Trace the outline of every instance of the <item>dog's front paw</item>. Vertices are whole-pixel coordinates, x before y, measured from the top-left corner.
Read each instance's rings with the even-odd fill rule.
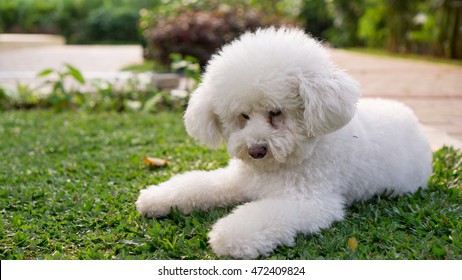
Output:
[[[140,191],[140,194],[136,202],[136,207],[138,211],[142,214],[144,214],[149,217],[157,217],[164,216],[168,215],[172,206],[170,203],[170,197],[169,193],[164,190],[165,189],[157,186],[149,186],[149,187]]]
[[[224,257],[231,257],[237,259],[253,259],[260,255],[258,250],[254,246],[254,244],[248,244],[245,240],[239,239],[236,235],[231,232],[227,232],[217,229],[213,229],[209,234],[209,242],[214,252],[217,256]]]
[[[237,259],[254,259],[260,255],[266,256],[274,250],[279,244],[283,243],[275,240],[271,233],[266,233],[262,231],[254,230],[254,227],[243,222],[233,223],[232,219],[223,218],[214,225],[209,235],[209,243],[217,256],[225,256]]]

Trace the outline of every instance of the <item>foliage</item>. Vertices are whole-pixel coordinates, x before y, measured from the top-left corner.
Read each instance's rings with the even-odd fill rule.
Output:
[[[51,24],[50,14],[56,6],[56,1],[50,1],[40,0],[36,1],[26,0],[21,0],[17,1],[13,0],[4,0],[0,2],[0,32],[17,32],[17,33],[26,31],[33,32],[39,32],[52,33],[55,31],[53,26]]]
[[[458,9],[448,1],[428,0],[418,6],[418,12],[413,20],[416,27],[409,33],[409,38],[412,43],[410,47],[412,52],[417,53],[422,53],[452,58],[462,58],[462,33],[460,28],[462,24],[460,20],[462,9]]]
[[[363,39],[366,45],[371,48],[383,48],[386,35],[386,21],[384,17],[387,11],[385,4],[380,0],[370,0],[371,4],[374,3],[370,8],[365,11],[363,16],[359,19],[358,26],[358,33],[357,31],[358,38]]]
[[[355,0],[351,1],[334,0],[325,2],[329,9],[330,17],[334,18],[333,26],[325,32],[329,41],[337,46],[364,46],[372,48],[383,48],[393,52],[409,52],[454,58],[462,58],[462,36],[460,19],[462,11],[452,0],[409,0],[405,1],[389,0]],[[312,1],[305,1],[306,4]]]
[[[194,211],[189,217],[175,210],[167,217],[160,219],[145,219],[136,212],[134,204],[141,189],[150,184],[158,184],[176,174],[195,169],[209,170],[225,166],[228,159],[224,148],[213,151],[200,146],[188,137],[182,123],[182,112],[164,112],[157,114],[104,112],[88,114],[84,111],[67,111],[57,114],[50,110],[5,111],[0,121],[0,208],[2,212],[0,223],[0,259],[217,259],[207,242],[207,234],[214,222],[228,213],[231,209],[218,209],[210,212]],[[462,259],[462,200],[461,173],[462,151],[444,148],[434,154],[434,172],[427,190],[397,198],[378,196],[372,201],[356,203],[346,211],[346,219],[317,234],[297,237],[294,247],[280,247],[267,259]],[[171,164],[165,168],[152,170],[144,166],[143,159],[146,154],[167,159]]]
[[[184,57],[180,54],[172,54],[171,53],[170,58],[172,62],[171,67],[173,71],[181,73],[186,77],[193,80],[197,84],[199,84],[201,79],[201,69],[199,63],[200,63],[198,59],[192,56],[188,56],[188,55]]]
[[[299,18],[303,21],[305,30],[309,33],[316,38],[322,39],[324,40],[328,38],[327,30],[332,27],[334,23],[334,19],[332,15],[329,10],[329,5],[327,5],[325,0],[305,0],[301,6],[301,9],[299,14]]]
[[[53,75],[57,78],[45,81],[44,85],[51,85],[51,91],[49,95],[48,93],[47,99],[52,107],[58,110],[62,110],[71,107],[74,101],[75,103],[74,96],[81,95],[79,91],[73,87],[69,88],[65,88],[66,79],[71,78],[78,83],[83,84],[85,83],[85,79],[79,70],[69,64],[65,64],[65,70],[61,71],[49,68],[44,70],[37,74],[37,77],[47,77]]]
[[[151,76],[147,73],[134,73],[130,78],[120,81],[94,80],[90,82],[86,81],[81,72],[71,65],[65,64],[64,70],[47,68],[39,72],[36,78],[45,79],[38,86],[34,87],[17,82],[16,88],[5,88],[0,86],[0,109],[6,110],[13,109],[48,108],[52,108],[56,111],[61,111],[69,109],[80,109],[86,111],[138,111],[155,112],[163,109],[176,110],[184,109],[188,96],[188,92],[182,95],[173,95],[168,92],[160,91],[151,85]],[[191,78],[198,78],[199,74],[192,69],[192,62],[188,62],[190,69],[186,71]]]
[[[332,27],[325,31],[328,41],[335,46],[340,47],[361,45],[361,42],[357,36],[358,24],[359,19],[363,13],[364,6],[363,5],[364,0],[352,0],[350,1],[336,0],[326,1],[325,0],[330,16],[334,19]]]
[[[126,0],[16,0],[2,0],[0,3],[0,32],[15,33],[43,33],[60,34],[65,36],[68,42],[73,43],[86,43],[106,41],[117,42],[139,42],[140,39],[137,31],[137,24],[139,17],[138,11],[141,8],[151,7],[160,3],[158,0],[138,0],[134,1]]]
[[[143,30],[143,35],[147,43],[147,56],[167,65],[171,63],[170,54],[177,53],[186,56],[195,56],[199,61],[201,66],[204,66],[213,53],[222,46],[247,30],[254,30],[260,27],[271,25],[279,26],[292,24],[295,22],[275,14],[270,14],[261,9],[243,6],[238,1],[232,5],[220,2],[207,1],[207,8],[194,1],[190,6],[174,5],[180,1],[173,1],[168,9],[162,6],[152,10],[143,10],[140,25]]]
[[[121,71],[130,72],[147,72],[151,71],[156,70],[157,66],[154,61],[144,61],[143,63],[139,64],[134,64],[126,66],[121,69]],[[158,72],[163,72],[167,71],[167,68],[163,68]]]
[[[130,7],[118,7],[111,6],[107,7],[101,7],[91,11],[85,21],[86,25],[86,36],[88,41],[98,41],[121,42],[136,42],[140,41],[140,37],[138,33],[138,27],[139,14],[137,10]]]

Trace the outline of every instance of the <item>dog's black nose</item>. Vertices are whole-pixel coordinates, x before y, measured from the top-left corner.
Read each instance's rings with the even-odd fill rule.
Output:
[[[257,145],[253,145],[249,147],[248,152],[251,157],[255,159],[260,159],[265,157],[267,150],[267,149],[266,145],[263,145],[259,144]]]

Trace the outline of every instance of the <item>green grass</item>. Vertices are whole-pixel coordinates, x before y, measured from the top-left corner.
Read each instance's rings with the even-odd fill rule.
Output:
[[[156,115],[104,113],[90,114],[73,112],[53,113],[49,111],[8,111],[0,114],[0,208],[2,215],[0,226],[0,259],[216,259],[207,242],[207,233],[215,221],[228,213],[232,209],[220,209],[209,212],[195,211],[189,217],[174,210],[167,218],[150,220],[142,217],[136,212],[134,204],[140,189],[149,184],[156,184],[169,178],[174,174],[194,169],[212,169],[226,165],[228,158],[224,149],[212,151],[197,144],[185,133],[180,113],[166,112]],[[346,219],[315,235],[298,236],[295,248],[280,247],[267,258],[274,259],[462,259],[462,195],[461,190],[462,152],[444,148],[434,155],[434,172],[429,189],[410,196],[389,199],[382,196],[366,203],[357,203],[347,210]],[[142,161],[144,156],[162,157],[171,162],[169,167],[153,170],[147,168]],[[354,238],[357,242],[357,249],[347,243]]]
[[[166,72],[170,69],[167,68],[169,67],[163,66],[153,61],[148,60],[142,63],[138,64],[136,64],[128,65],[122,68],[121,71],[138,72],[146,72],[153,71],[162,72]]]

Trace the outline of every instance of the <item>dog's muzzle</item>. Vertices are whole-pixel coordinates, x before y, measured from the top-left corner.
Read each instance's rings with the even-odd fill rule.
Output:
[[[267,146],[264,144],[257,144],[250,146],[248,149],[248,153],[252,158],[256,159],[260,159],[264,158],[267,152]]]

